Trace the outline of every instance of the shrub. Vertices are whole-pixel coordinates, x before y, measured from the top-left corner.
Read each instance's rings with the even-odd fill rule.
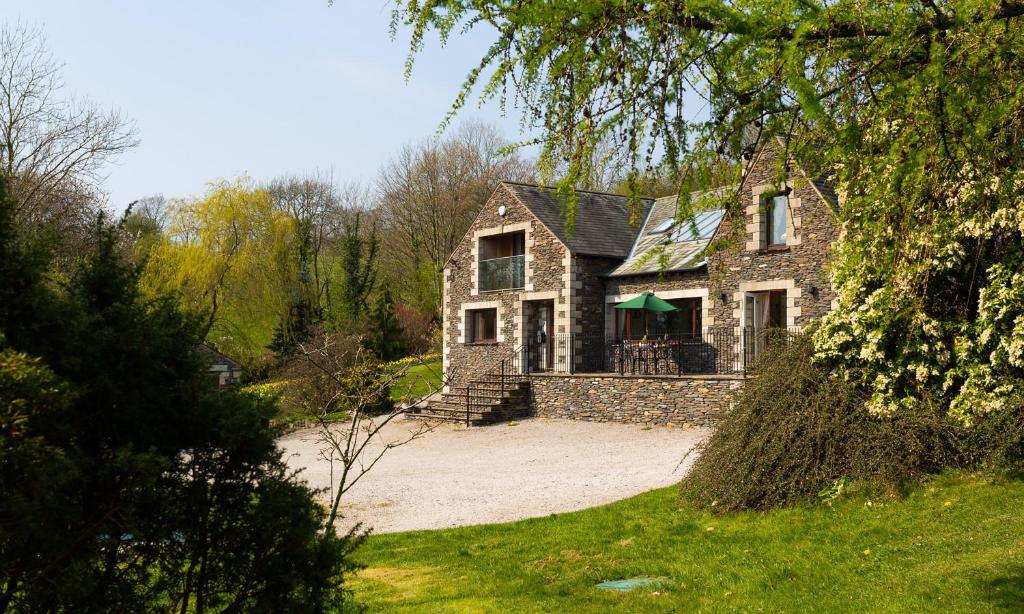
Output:
[[[682,485],[683,495],[700,505],[724,511],[749,508],[761,509],[808,501],[843,478],[864,481],[886,489],[897,489],[909,480],[964,462],[959,429],[933,404],[922,403],[916,410],[889,417],[876,417],[865,409],[865,396],[852,385],[834,376],[812,360],[813,348],[810,338],[806,334],[769,353],[758,365],[757,374],[746,382],[733,407],[710,438],[699,449],[700,455]]]
[[[3,197],[3,181],[0,177],[0,528],[0,612],[136,612],[157,611],[314,612],[341,608],[343,576],[355,568],[350,555],[361,539],[353,535],[338,535],[315,494],[285,463],[276,441],[279,431],[266,425],[274,410],[270,402],[236,390],[217,390],[198,351],[202,325],[167,299],[144,300],[139,294],[137,271],[120,257],[116,230],[99,224],[96,246],[81,255],[79,267],[61,284],[47,284],[48,260],[25,254],[10,221],[13,208]]]
[[[396,304],[395,313],[409,345],[409,351],[416,354],[426,353],[439,346],[435,343],[436,332],[440,328],[435,318],[428,314],[406,305]]]
[[[339,398],[338,403],[338,410],[346,414],[359,410],[371,415],[381,415],[390,412],[394,409],[394,403],[390,395],[390,383],[391,377],[381,365],[373,361],[364,361],[352,367],[338,383]]]
[[[365,349],[360,337],[352,335],[337,335],[321,331],[302,347],[305,351],[291,355],[282,375],[288,382],[283,391],[282,409],[292,417],[319,418],[336,415],[345,416],[355,409],[374,415],[391,411],[393,404],[390,398],[390,376],[385,363],[380,363],[371,351]]]
[[[1024,472],[1024,399],[1016,398],[1009,411],[1000,411],[976,418],[972,427],[965,430],[962,447],[965,465],[1017,472]]]

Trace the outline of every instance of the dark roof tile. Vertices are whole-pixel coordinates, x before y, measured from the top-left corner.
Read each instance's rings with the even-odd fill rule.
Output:
[[[575,226],[571,235],[567,230],[559,197],[555,188],[507,182],[502,182],[516,198],[521,202],[575,254],[625,258],[629,253],[640,228],[630,223],[631,212],[628,207],[628,198],[624,196],[586,191],[576,191],[579,199],[575,220]],[[652,199],[640,199],[639,220],[644,220],[651,206]]]

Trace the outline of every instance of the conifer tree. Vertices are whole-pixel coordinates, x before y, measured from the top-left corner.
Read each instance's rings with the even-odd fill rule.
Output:
[[[368,344],[380,360],[387,361],[398,359],[404,355],[407,344],[395,310],[395,304],[389,287],[384,284],[376,296],[368,318],[369,323]]]

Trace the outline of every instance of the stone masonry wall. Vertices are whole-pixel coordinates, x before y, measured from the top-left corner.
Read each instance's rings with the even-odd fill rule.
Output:
[[[764,213],[758,202],[760,194],[782,186],[773,186],[779,155],[778,147],[774,142],[763,148],[745,178],[741,206],[743,220],[726,219],[718,231],[718,237],[735,241],[727,248],[716,251],[708,257],[708,271],[712,298],[726,292],[728,301],[713,300],[712,312],[717,325],[738,327],[740,323],[738,315],[741,308],[741,284],[794,280],[787,290],[789,313],[794,316],[793,325],[802,327],[830,311],[834,295],[827,274],[826,267],[831,246],[839,238],[833,208],[802,173],[794,162],[790,164],[791,172],[786,183],[790,190],[789,197],[792,208],[789,221],[787,248],[780,250],[768,250],[759,246],[760,220]],[[816,298],[807,290],[811,285],[818,289]],[[742,232],[735,232],[735,225],[738,221],[743,223]]]
[[[552,375],[544,374],[531,377],[532,410],[537,417],[568,419],[591,421],[670,425],[684,427],[710,427],[716,425],[721,416],[729,409],[733,396],[743,383],[739,377],[676,377],[597,375]]]
[[[701,268],[693,271],[667,272],[660,277],[656,274],[607,278],[606,293],[610,295],[620,295],[637,294],[647,291],[680,290],[685,289],[707,288],[709,284],[708,276],[706,268]]]
[[[606,290],[607,295],[629,295],[649,290],[658,293],[675,290],[707,288],[705,327],[735,328],[740,326],[743,292],[770,289],[785,289],[787,294],[787,316],[792,316],[792,325],[802,327],[830,311],[834,297],[826,269],[831,246],[838,239],[838,230],[832,208],[795,164],[791,164],[792,172],[786,183],[790,190],[789,198],[792,206],[788,227],[789,243],[784,250],[760,249],[759,225],[764,210],[759,205],[760,193],[772,191],[779,149],[773,143],[762,150],[746,177],[741,198],[742,220],[723,220],[716,237],[726,243],[708,256],[708,266],[692,271],[607,279]],[[742,224],[741,232],[734,232],[736,222]],[[817,297],[808,290],[812,285],[817,290]]]
[[[579,327],[579,332],[588,337],[594,336],[601,337],[605,336],[605,296],[607,292],[606,280],[601,276],[623,261],[620,259],[584,256],[578,256],[576,260],[577,279],[580,283],[578,294],[578,312],[580,316]]]
[[[524,334],[524,318],[520,306],[523,299],[551,298],[555,301],[556,331],[558,326],[557,314],[567,312],[562,294],[565,246],[551,233],[503,186],[499,186],[484,206],[463,240],[456,249],[445,268],[445,293],[443,308],[444,361],[447,381],[451,387],[457,387],[497,366],[503,357],[518,347]],[[521,289],[481,292],[476,287],[477,232],[503,228],[526,224],[526,287]],[[465,342],[464,308],[474,304],[496,304],[499,311],[497,343],[471,344]],[[499,216],[498,209],[503,204],[506,208],[505,217]]]

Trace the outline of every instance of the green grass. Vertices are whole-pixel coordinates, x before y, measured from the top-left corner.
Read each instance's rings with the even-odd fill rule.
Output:
[[[442,365],[441,357],[436,359],[412,366],[399,378],[393,384],[391,388],[391,398],[397,402],[406,399],[419,399],[439,389],[441,385]]]
[[[357,555],[368,567],[351,581],[357,600],[374,611],[427,612],[665,612],[715,611],[960,612],[1022,611],[1024,599],[1024,482],[1013,479],[954,475],[935,479],[899,499],[872,500],[861,494],[846,495],[830,507],[820,505],[762,513],[751,512],[717,516],[695,510],[678,501],[676,488],[659,489],[615,504],[574,513],[512,523],[436,531],[372,536]],[[672,587],[610,594],[595,588],[597,582],[639,576],[663,577],[672,581]]]

